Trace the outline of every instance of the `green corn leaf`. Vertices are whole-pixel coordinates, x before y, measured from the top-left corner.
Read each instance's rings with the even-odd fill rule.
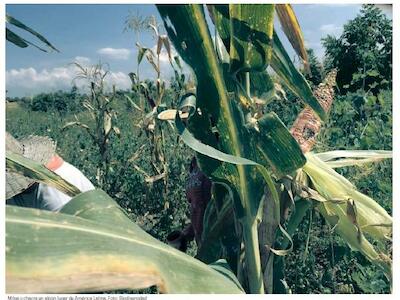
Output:
[[[304,77],[295,67],[283,46],[279,38],[274,31],[273,38],[273,48],[271,62],[271,66],[278,76],[282,79],[286,86],[296,94],[303,102],[311,107],[324,122],[327,118],[327,115],[323,108],[313,94],[311,89],[309,85]]]
[[[195,257],[207,263],[213,262],[221,257],[223,249],[224,247],[227,254],[230,265],[236,270],[235,268],[240,245],[239,239],[235,230],[235,224],[233,207],[232,202],[233,195],[229,195],[226,188],[218,184],[214,187],[218,192],[218,198],[222,199],[222,204],[220,208],[218,208],[217,200],[211,201],[207,206],[204,216],[204,224],[202,236],[202,242]]]
[[[275,90],[274,83],[271,78],[267,71],[263,71],[265,72],[255,72],[250,74],[251,94],[255,96],[260,97],[264,96],[266,94],[275,93]]]
[[[270,65],[287,86],[306,104],[310,106],[318,115],[322,120],[326,120],[327,116],[325,111],[314,96],[309,85],[303,75],[295,67],[275,32],[274,31],[272,38],[272,52]],[[222,5],[208,5],[213,8],[209,10],[213,16],[213,20],[219,34],[228,52],[230,51],[230,43],[231,37],[230,24],[230,17],[229,6],[221,4]]]
[[[332,168],[339,168],[353,166],[360,166],[371,163],[375,163],[380,161],[384,159],[385,158],[366,158],[364,159],[341,159],[333,161],[328,161],[327,164],[328,165]]]
[[[392,158],[392,151],[380,150],[333,150],[335,151],[330,151],[321,153],[317,153],[314,155],[323,161],[326,162],[336,159],[343,158],[383,158],[381,159],[388,158]]]
[[[141,112],[142,111],[143,111],[133,100],[132,98],[127,95],[125,95],[125,97],[130,106]]]
[[[284,175],[289,174],[297,169],[301,168],[306,162],[306,160],[298,144],[283,123],[275,113],[268,113],[258,120],[259,134],[256,139],[260,155],[265,158],[273,169],[275,174],[276,174],[280,177]]]
[[[273,4],[229,4],[230,26],[230,73],[254,71],[264,71],[268,65],[271,58],[274,8]]]
[[[17,46],[21,48],[24,48],[28,47],[28,43],[22,38],[16,34],[12,31],[7,28],[6,29],[6,39],[11,42]]]
[[[210,268],[211,267],[220,273],[229,278],[244,292],[244,291],[240,284],[238,280],[234,275],[231,269],[225,259],[220,259],[215,262],[210,264]]]
[[[221,151],[217,149],[203,143],[196,139],[189,131],[181,120],[178,111],[175,119],[175,123],[178,133],[182,139],[188,146],[194,150],[199,153],[218,160],[222,162],[226,162],[238,165],[251,165],[255,166],[259,164],[251,160],[238,156],[228,154]]]
[[[142,230],[127,217],[123,211],[110,197],[100,190],[94,190],[80,195],[73,199],[58,213],[49,212],[17,207],[6,207],[6,285],[7,293],[73,293],[123,289],[139,289],[156,285],[162,293],[242,293],[242,289],[228,272],[224,274],[185,254],[153,238]]]
[[[55,173],[51,171],[44,166],[37,162],[29,159],[21,155],[7,151],[6,154],[6,167],[10,172],[14,172],[35,180],[35,181],[40,182],[53,187],[68,195],[72,197],[78,195],[81,191],[73,185],[65,180]]]
[[[57,52],[59,52],[59,50],[54,47],[46,38],[31,28],[27,26],[21,22],[9,15],[6,15],[6,22],[22,29],[28,32],[36,37],[48,46],[48,47]],[[40,49],[43,51],[47,52],[47,51],[41,48],[38,49]],[[26,40],[23,41],[27,42]]]
[[[43,52],[47,52],[48,51],[31,42],[19,36],[12,31],[7,28],[6,29],[6,39],[11,42],[18,46],[18,47],[25,48],[29,45],[30,45],[34,47]]]

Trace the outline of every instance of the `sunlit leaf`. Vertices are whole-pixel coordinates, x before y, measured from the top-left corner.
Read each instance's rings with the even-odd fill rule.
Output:
[[[392,158],[392,151],[378,150],[336,150],[327,152],[314,154],[321,160],[326,162],[329,166],[333,168],[337,168],[349,166],[358,166],[369,163],[378,162],[384,159]]]
[[[378,251],[364,236],[364,234],[376,241],[385,241],[389,239],[392,233],[392,217],[375,201],[369,197],[361,193],[346,179],[331,168],[324,162],[311,153],[306,154],[307,162],[303,168],[304,172],[308,175],[316,191],[327,200],[319,203],[317,207],[326,219],[350,246],[354,250],[360,251],[364,255],[372,262],[376,264],[382,268],[389,279],[391,276],[391,262],[387,255]],[[345,200],[344,202],[334,201],[329,201],[329,199],[338,199]],[[354,204],[349,206],[349,202]]]
[[[264,71],[268,65],[271,57],[274,9],[274,5],[268,4],[229,4],[230,26],[230,69],[231,73],[253,71]]]

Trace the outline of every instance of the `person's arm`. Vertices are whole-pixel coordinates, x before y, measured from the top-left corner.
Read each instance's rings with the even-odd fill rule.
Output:
[[[185,239],[188,242],[193,240],[195,235],[193,226],[190,222],[184,229],[181,234]]]

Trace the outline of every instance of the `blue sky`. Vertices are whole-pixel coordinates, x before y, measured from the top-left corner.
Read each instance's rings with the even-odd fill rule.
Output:
[[[32,5],[13,4],[6,6],[6,12],[41,33],[59,49],[60,53],[44,53],[32,47],[21,49],[10,43],[6,42],[6,84],[9,96],[29,96],[42,91],[54,91],[60,89],[70,89],[76,71],[70,63],[77,60],[83,64],[93,64],[100,60],[109,64],[111,73],[110,82],[115,84],[120,88],[124,89],[129,87],[128,73],[136,69],[136,54],[134,33],[130,32],[123,32],[124,22],[129,11],[134,12],[138,11],[143,15],[147,16],[154,15],[161,21],[155,6],[151,5],[82,5],[49,5],[30,4]],[[359,11],[361,5],[303,5],[297,4],[294,8],[303,31],[307,46],[314,49],[318,56],[322,58],[323,50],[320,39],[328,34],[341,35],[343,24],[355,17]],[[141,43],[148,47],[153,47],[155,43],[150,32],[141,34]],[[149,65],[143,64],[141,73],[146,77],[154,76],[154,72]],[[164,54],[165,62],[161,65],[166,80],[170,77],[171,73]],[[294,53],[290,52],[293,58]]]

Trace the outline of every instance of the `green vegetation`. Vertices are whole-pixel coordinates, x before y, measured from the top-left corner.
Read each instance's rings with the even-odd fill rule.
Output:
[[[158,32],[159,24],[138,15],[127,18],[127,29],[135,31],[137,42],[148,21],[153,26],[159,50],[155,53],[137,43],[139,53],[136,73],[131,73],[132,90],[105,92],[101,81],[89,78],[90,95],[80,94],[74,87],[71,91],[37,95],[31,99],[7,99],[6,129],[17,138],[32,134],[47,135],[57,141],[59,155],[80,169],[101,189],[77,195],[58,215],[43,211],[38,215],[31,209],[7,207],[7,245],[12,245],[12,251],[7,253],[7,263],[13,267],[7,281],[9,291],[38,292],[66,292],[135,289],[157,286],[157,292],[188,293],[264,293],[389,293],[391,288],[391,216],[392,173],[391,160],[383,160],[389,153],[353,152],[349,150],[392,150],[392,107],[391,80],[382,70],[391,66],[391,55],[381,52],[379,63],[370,61],[380,41],[379,35],[358,35],[354,43],[364,46],[355,54],[352,78],[346,82],[341,76],[345,67],[342,59],[355,24],[384,24],[381,34],[391,38],[391,24],[374,6],[364,6],[360,16],[348,23],[339,42],[330,37],[325,40],[327,62],[319,62],[311,50],[305,50],[297,22],[289,5],[208,5],[208,10],[223,43],[216,51],[205,18],[205,11],[201,5],[157,6],[170,39]],[[189,250],[192,258],[162,243],[169,232],[184,227],[189,218],[185,194],[185,184],[188,164],[195,152],[202,169],[214,182],[213,199],[206,210],[202,245],[199,250],[193,242]],[[306,103],[314,110],[314,115],[325,119],[327,110],[309,86],[316,88],[334,66],[338,69],[340,91],[334,99],[329,115],[318,137],[312,153],[304,153],[288,130]],[[197,84],[185,82],[178,58],[169,57],[176,74],[170,88],[166,87],[159,70],[159,55],[162,47],[170,48],[170,40],[182,58],[193,70]],[[61,258],[45,260],[34,251],[27,256],[22,245],[41,250],[36,239],[24,239],[43,223],[47,229],[37,230],[37,240],[43,240],[54,230],[61,230],[51,237],[61,248],[65,239],[73,241],[74,251],[65,251]],[[67,190],[71,189],[31,162],[7,153],[7,167],[40,179]],[[309,63],[304,76],[295,68],[273,29],[275,9],[295,50]],[[61,269],[60,276],[69,276],[72,264],[80,263],[81,272],[73,281],[58,280],[38,291],[35,285],[19,285],[34,270],[38,280]],[[157,119],[158,113],[167,108],[185,109],[191,113],[186,127],[177,113],[174,127]],[[139,65],[144,56],[156,70],[155,80],[139,80]],[[111,270],[119,274],[99,283],[94,274],[85,283],[79,275],[107,272]],[[54,247],[45,253],[51,258],[61,250]],[[272,76],[264,69],[270,65],[276,74]],[[334,150],[347,150],[344,154],[326,153]],[[100,77],[107,75],[96,69]],[[104,263],[97,268],[99,258]],[[87,238],[94,243],[83,243]]]
[[[392,85],[392,23],[383,13],[381,10],[373,5],[364,5],[360,13],[355,19],[350,21],[345,25],[342,35],[338,38],[329,35],[323,40],[323,44],[326,50],[326,60],[325,64],[327,69],[336,67],[339,69],[337,81],[340,91],[344,94],[348,90],[353,92],[358,90],[369,91],[376,93],[381,89],[391,89]]]

